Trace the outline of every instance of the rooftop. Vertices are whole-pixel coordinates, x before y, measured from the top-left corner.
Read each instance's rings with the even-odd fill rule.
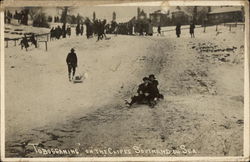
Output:
[[[236,6],[234,7],[221,7],[215,8],[210,12],[208,13],[210,14],[221,13],[230,12],[241,11],[241,7],[240,6]]]

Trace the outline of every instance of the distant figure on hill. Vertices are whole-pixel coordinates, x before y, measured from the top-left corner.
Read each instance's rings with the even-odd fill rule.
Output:
[[[179,39],[181,32],[181,24],[179,23],[177,23],[176,28],[176,34]]]
[[[83,34],[84,28],[82,23],[81,25],[80,30],[81,37]]]
[[[93,24],[89,21],[87,21],[86,24],[86,33],[87,39],[91,38],[93,35]]]
[[[76,27],[76,36],[78,36],[79,35],[81,31],[80,30],[80,24],[78,23]]]
[[[65,38],[66,38],[66,25],[64,23],[62,26],[62,37]]]
[[[26,36],[25,34],[20,43],[21,47],[22,50],[24,46],[27,52],[27,50],[28,46],[29,48],[28,40]]]
[[[101,40],[103,37],[103,28],[102,27],[103,25],[101,20],[98,20],[96,26],[98,37],[97,36],[97,41]]]
[[[67,28],[67,34],[70,38],[71,34],[71,27],[69,25]]]
[[[61,39],[60,38],[62,34],[62,30],[60,26],[58,24],[58,26],[55,30],[55,35],[57,39]]]
[[[148,26],[147,35],[152,36],[153,36],[153,26],[151,22],[151,19],[148,24]]]
[[[190,24],[190,32],[191,38],[194,38],[195,37],[194,33],[195,25],[193,22]]]
[[[139,35],[142,36],[143,36],[144,27],[143,23],[140,23],[139,26]]]
[[[55,37],[55,30],[53,26],[52,29],[50,31],[50,40],[53,40]]]
[[[158,32],[157,36],[161,35],[161,26],[159,24],[157,31]]]
[[[71,51],[67,56],[66,61],[68,68],[68,77],[70,82],[71,80],[71,79],[73,80],[75,73],[77,65],[77,56],[75,52],[73,51],[75,51],[72,47]],[[71,76],[71,71],[72,73],[72,77]]]
[[[30,38],[30,41],[33,45],[34,43],[35,48],[37,48],[37,40],[35,38],[35,34],[33,33]]]

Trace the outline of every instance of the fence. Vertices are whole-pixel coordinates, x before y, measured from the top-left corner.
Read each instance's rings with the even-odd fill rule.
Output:
[[[232,29],[233,28],[234,28],[238,26],[242,26],[242,29],[244,32],[245,28],[245,24],[243,23],[239,23],[235,22],[237,23],[226,23],[214,25],[215,27],[215,31],[218,31],[219,30],[219,26],[229,27],[228,28],[231,33]],[[169,29],[167,30],[163,30],[160,32],[164,35],[165,32],[175,31],[175,29]],[[203,32],[206,32],[206,27],[210,27],[212,26],[207,26],[203,25],[205,26],[200,26],[195,28],[203,28]],[[191,28],[189,27],[185,27],[181,28],[181,30],[187,30]],[[156,33],[158,32],[153,32]]]
[[[39,46],[39,42],[43,42],[45,43],[45,47],[46,51],[48,50],[47,43],[48,42],[50,37],[50,33],[45,33],[41,34],[37,34],[36,33],[35,38]],[[9,41],[14,41],[14,46],[16,46],[18,41],[22,39],[22,37],[18,38],[5,38],[4,40],[6,43],[5,49],[6,47],[7,49],[9,45]],[[27,37],[28,39],[31,37]]]

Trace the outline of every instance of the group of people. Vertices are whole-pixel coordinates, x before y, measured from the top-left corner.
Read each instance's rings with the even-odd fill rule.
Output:
[[[143,83],[141,83],[138,87],[137,91],[137,95],[136,95],[132,97],[130,102],[129,103],[126,99],[126,103],[130,108],[133,104],[137,103],[138,104],[146,104],[153,108],[156,104],[158,100],[163,99],[164,99],[164,96],[161,94],[160,93],[158,87],[159,82],[158,82],[153,74],[152,74],[147,77],[144,77],[143,79]]]
[[[192,21],[190,24],[189,32],[191,36],[191,38],[194,38],[195,37],[194,33],[195,25]],[[181,24],[179,23],[177,23],[176,28],[176,34],[177,38],[179,38],[181,34]]]
[[[26,9],[24,9],[19,12],[17,12],[17,9],[13,15],[9,10],[8,10],[4,12],[5,20],[4,18],[5,22],[5,23],[9,23],[9,24],[11,23],[11,19],[13,19],[13,18],[19,21],[17,22],[21,24],[27,25],[28,19],[28,10]]]
[[[37,41],[35,37],[35,36],[34,32],[30,37],[27,37],[25,33],[24,37],[20,40],[22,41],[20,41],[21,49],[25,48],[27,52],[29,46],[29,42],[31,42],[31,45],[32,43],[35,47],[36,49],[37,47]]]
[[[76,27],[76,34],[77,36],[80,35],[82,36],[84,31],[84,28],[82,23],[80,26],[79,22]]]
[[[104,18],[104,20],[98,20],[98,19],[91,22],[90,20],[86,21],[86,35],[88,39],[94,36],[95,34],[97,37],[97,41],[102,40],[104,37],[106,40],[107,36],[106,38],[106,32],[108,25],[107,26],[107,22]]]
[[[114,28],[113,27],[113,32],[110,29],[110,33],[113,33],[127,35],[133,35],[148,36],[152,36],[153,34],[153,23],[152,25],[151,20],[147,20],[149,21],[139,21],[133,22],[121,23],[117,24],[117,28]],[[116,31],[114,30],[116,29]]]
[[[60,39],[62,36],[62,38],[66,38],[66,36],[67,34],[70,38],[71,34],[71,27],[69,26],[68,25],[66,29],[66,25],[64,23],[61,28],[59,25],[56,27],[52,27],[52,29],[50,31],[50,38],[51,40],[56,39]]]

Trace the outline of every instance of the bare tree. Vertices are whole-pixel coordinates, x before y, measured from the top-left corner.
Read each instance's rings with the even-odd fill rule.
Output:
[[[96,17],[96,15],[94,11],[93,13],[93,21],[95,21]]]
[[[66,25],[69,13],[75,9],[75,7],[63,6],[65,7],[58,7],[58,9],[62,11],[61,14],[61,22],[64,24],[62,25]]]
[[[32,20],[34,20],[35,16],[40,13],[42,12],[42,7],[25,7],[29,9],[29,15]]]
[[[201,23],[202,19],[204,19],[207,15],[210,9],[209,7],[205,6],[185,6],[187,7],[182,7],[182,10],[188,15],[192,17],[192,21],[195,23]]]

